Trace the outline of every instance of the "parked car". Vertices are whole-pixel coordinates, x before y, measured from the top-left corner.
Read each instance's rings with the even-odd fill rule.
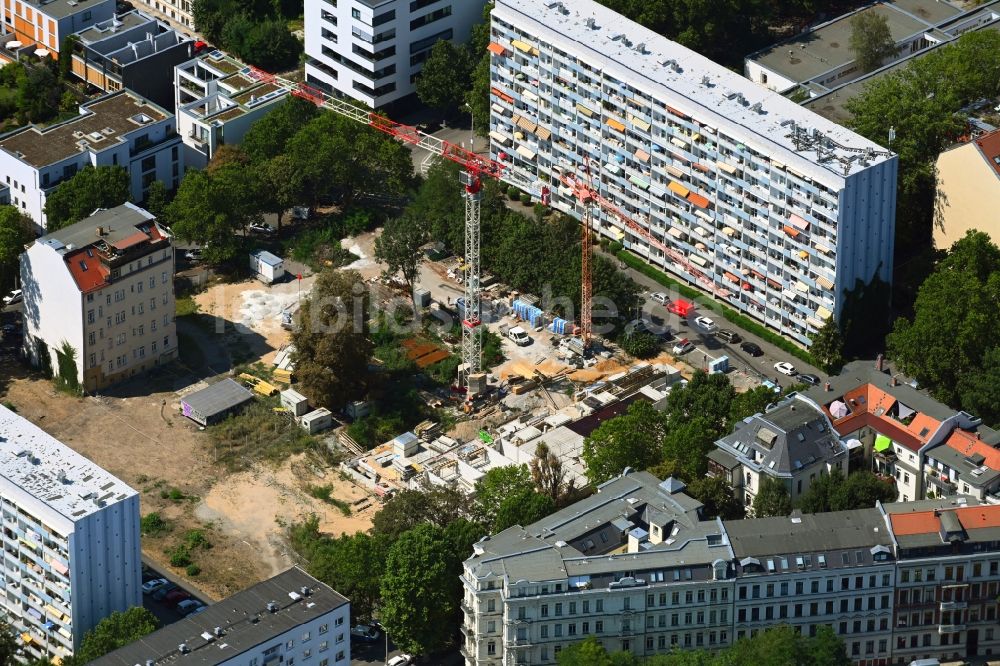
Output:
[[[361,642],[370,643],[375,642],[380,638],[381,634],[378,628],[374,626],[362,624],[360,624],[351,628],[350,634],[352,640],[357,640]]]
[[[668,302],[665,307],[670,312],[685,317],[690,313],[694,306],[690,303],[680,300]]]
[[[820,377],[816,375],[812,374],[798,374],[797,379],[803,383],[813,386],[818,385],[821,381]]]
[[[774,369],[779,372],[785,375],[790,376],[795,376],[797,372],[793,365],[788,362],[778,362],[774,364]]]
[[[531,338],[523,328],[519,326],[516,326],[509,329],[507,333],[508,338],[519,346],[528,346],[531,342]]]
[[[168,584],[162,586],[152,594],[152,599],[159,601],[163,600],[169,593],[177,589],[177,585],[171,582],[166,583]]]
[[[142,589],[144,594],[151,594],[171,583],[168,580],[163,578],[155,578],[142,584]]]
[[[184,256],[187,260],[192,261],[196,261],[200,260],[202,252],[201,250],[196,248],[192,248],[185,253]]]
[[[716,337],[721,338],[724,342],[732,344],[738,343],[742,341],[742,337],[737,333],[729,329],[721,329],[716,333]]]
[[[192,599],[186,599],[179,602],[176,606],[177,612],[183,616],[191,614],[199,608],[203,607],[203,604],[199,601]]]
[[[5,306],[7,306],[23,301],[23,293],[21,289],[17,289],[12,291],[8,295],[3,297],[3,302]]]
[[[413,656],[406,654],[402,654],[391,658],[386,663],[387,666],[407,666],[413,663]]]
[[[250,232],[257,233],[266,234],[270,234],[274,233],[274,229],[265,223],[251,223],[248,228]]]
[[[706,332],[711,333],[715,332],[717,329],[715,322],[711,319],[707,317],[703,316],[698,316],[694,321],[697,326]]]
[[[664,292],[654,292],[650,294],[650,299],[656,303],[665,306],[669,301],[669,295]]]
[[[184,589],[177,588],[170,591],[164,596],[163,600],[169,603],[175,604],[191,597]]]
[[[753,357],[758,357],[763,355],[763,350],[755,343],[747,341],[740,345],[741,350]]]
[[[690,342],[687,338],[683,338],[675,344],[672,350],[673,354],[679,356],[687,353],[691,351],[695,348],[694,344]]]

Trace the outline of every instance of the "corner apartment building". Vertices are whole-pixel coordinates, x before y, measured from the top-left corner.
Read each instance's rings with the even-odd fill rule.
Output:
[[[309,59],[306,63],[306,82],[329,93],[355,99],[375,108],[385,106],[415,92],[415,80],[435,43],[442,39],[464,44],[470,36],[472,26],[481,21],[485,0],[305,0],[305,51]]]
[[[194,42],[160,21],[137,10],[133,10],[75,33],[77,40],[74,44],[72,56],[72,71],[80,79],[104,91],[113,92],[127,88],[160,106],[170,108],[174,100],[173,87],[173,67],[194,56]]]
[[[250,67],[218,50],[213,50],[174,67],[174,90],[178,132],[185,146],[185,163],[197,168],[203,168],[212,158],[222,144],[238,145],[249,128],[285,98],[288,92],[272,83],[259,81],[249,76]]]
[[[1000,448],[1000,432],[981,426],[974,432],[958,429],[954,430],[942,444],[928,451],[923,469],[925,495],[930,498],[940,497],[970,496],[980,501],[1000,505]]]
[[[92,662],[93,666],[158,666],[175,663],[196,663],[203,666],[257,666],[281,663],[315,666],[348,666],[350,662],[350,604],[347,599],[296,566],[208,607],[203,611],[168,625]]]
[[[41,49],[55,59],[59,59],[63,40],[69,35],[100,22],[114,19],[117,0],[89,0],[82,2],[75,0],[10,0],[0,5],[0,19],[4,33],[14,36],[14,40],[5,40],[5,52],[0,58],[7,62],[15,52],[25,49],[33,53]]]
[[[0,574],[0,609],[19,635],[26,658],[61,658],[73,654],[86,632],[111,613],[142,604],[138,492],[5,407],[0,407],[0,515],[2,522],[3,565]]]
[[[845,290],[875,277],[891,282],[897,157],[875,144],[614,13],[593,1],[499,0],[492,14],[492,77],[491,156],[508,164],[504,178],[580,218],[583,210],[560,177],[589,175],[600,194],[649,231],[668,252],[634,234],[615,216],[595,215],[595,229],[653,263],[805,346],[827,318],[839,316]]]
[[[793,504],[797,502],[817,478],[837,470],[846,475],[848,471],[848,450],[823,412],[809,401],[794,395],[760,414],[749,417],[737,424],[733,432],[716,441],[716,449],[709,454],[710,473],[726,479],[747,507],[751,506],[763,480],[769,478],[780,480],[786,487]]]
[[[177,358],[173,278],[174,260],[171,236],[148,212],[128,202],[116,208],[98,211],[87,219],[37,239],[21,257],[21,277],[24,299],[25,353],[34,365],[42,365],[47,354],[50,368],[58,369],[58,352],[66,342],[75,349],[78,380],[85,393],[95,391]]]
[[[57,186],[87,166],[122,165],[130,174],[132,199],[139,202],[146,199],[149,184],[158,179],[173,190],[179,185],[184,166],[180,137],[176,134],[173,114],[128,90],[122,90],[82,104],[78,117],[47,127],[28,126],[0,136],[0,173],[11,190],[11,203],[35,220],[41,229],[45,228],[44,208],[47,195]]]

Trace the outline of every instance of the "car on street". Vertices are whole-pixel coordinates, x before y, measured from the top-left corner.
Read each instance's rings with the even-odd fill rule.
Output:
[[[728,329],[721,329],[716,334],[717,337],[727,343],[734,344],[742,341],[742,337],[735,331]]]
[[[691,351],[695,348],[694,344],[690,342],[687,338],[683,338],[677,342],[674,346],[672,350],[673,354],[679,356],[687,353]]]
[[[813,386],[818,385],[821,381],[820,377],[814,374],[810,374],[798,374],[797,379],[803,383]]]
[[[251,223],[248,228],[250,232],[255,233],[266,234],[270,234],[274,233],[274,229],[270,226],[264,223]]]
[[[711,319],[707,317],[703,316],[698,316],[694,321],[697,326],[701,329],[706,332],[711,333],[715,332],[717,329],[715,322]]]
[[[377,627],[364,624],[359,624],[350,629],[351,639],[366,643],[372,643],[378,641],[381,635],[381,633]]]
[[[183,616],[189,615],[199,608],[203,606],[202,602],[192,599],[186,599],[179,602],[176,606],[176,611]]]
[[[780,373],[789,376],[794,376],[798,374],[795,368],[791,363],[782,361],[774,364],[774,369]]]
[[[200,260],[202,254],[201,250],[196,248],[192,248],[187,251],[184,255],[185,259],[189,261],[196,261]]]
[[[758,357],[763,355],[763,350],[755,343],[747,341],[740,345],[741,350],[753,357]]]
[[[23,301],[23,293],[21,289],[17,289],[12,291],[8,295],[3,297],[3,304],[7,306]]]
[[[169,581],[168,583],[157,590],[151,595],[154,600],[161,601],[173,590],[177,589],[177,585]]]
[[[191,597],[184,589],[177,588],[170,591],[164,596],[163,601],[170,603],[175,604]]]
[[[413,656],[406,654],[402,654],[391,658],[386,662],[386,666],[407,666],[413,663]]]
[[[678,299],[679,300],[671,301],[665,305],[666,308],[669,312],[685,317],[689,314],[694,307],[691,303]]]
[[[664,306],[669,302],[669,295],[664,292],[654,292],[650,294],[650,299],[654,302]]]
[[[151,594],[169,584],[169,580],[162,578],[155,578],[142,584],[142,589],[144,594]]]

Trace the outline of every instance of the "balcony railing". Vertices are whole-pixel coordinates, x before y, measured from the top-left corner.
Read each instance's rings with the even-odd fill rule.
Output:
[[[968,607],[968,603],[965,601],[946,601],[940,603],[939,610],[943,611],[958,610],[966,609]]]
[[[950,624],[944,625],[938,625],[938,634],[947,634],[956,633],[966,630],[966,624]]]

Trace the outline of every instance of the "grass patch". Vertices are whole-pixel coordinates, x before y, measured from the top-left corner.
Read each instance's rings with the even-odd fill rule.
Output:
[[[177,318],[196,314],[199,310],[199,306],[195,301],[191,294],[186,294],[184,295],[178,295],[175,300],[175,310]]]
[[[312,497],[338,508],[344,516],[351,516],[351,509],[349,503],[331,496],[333,488],[332,484],[320,485],[313,485],[309,484],[306,488],[307,493]]]
[[[168,499],[176,503],[190,498],[179,489],[172,486],[173,488],[161,490],[160,495],[161,499]]]
[[[142,536],[155,537],[167,533],[172,529],[172,525],[166,520],[161,517],[159,513],[155,512],[151,512],[142,517],[140,521],[140,527]]]
[[[257,461],[280,462],[289,456],[311,450],[323,448],[317,440],[303,431],[288,415],[273,411],[279,404],[277,396],[269,398],[259,398],[240,414],[231,416],[224,421],[207,429],[216,461],[235,471],[247,468]]]
[[[666,287],[674,289],[688,299],[697,300],[700,305],[719,312],[726,320],[772,344],[791,355],[814,366],[820,366],[810,353],[789,340],[768,329],[763,325],[731,308],[714,301],[706,301],[706,295],[680,282],[626,250],[622,250],[617,253],[617,258],[625,264]]]

